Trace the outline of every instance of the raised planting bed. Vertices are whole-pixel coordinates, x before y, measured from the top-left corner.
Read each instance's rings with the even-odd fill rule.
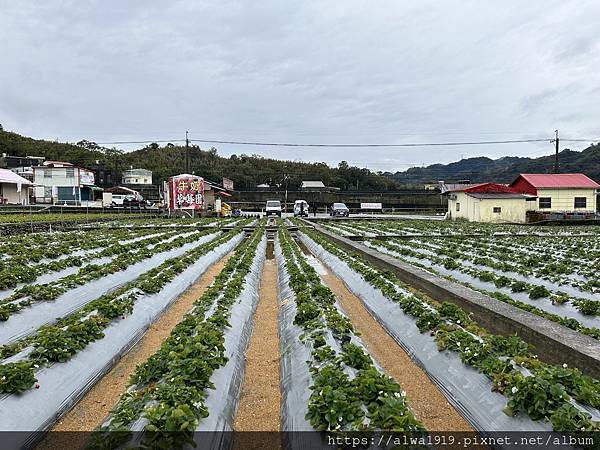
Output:
[[[349,320],[341,311],[331,290],[323,284],[319,276],[303,255],[298,244],[293,241],[287,230],[279,230],[275,253],[277,262],[280,297],[283,304],[280,318],[282,401],[282,425],[285,429],[328,431],[377,431],[420,432],[426,429],[415,417],[405,399],[405,394],[400,385],[384,373],[371,358]],[[309,440],[319,436],[287,436],[287,445],[298,447],[318,444]]]
[[[180,448],[193,443],[194,432],[204,429],[215,431],[230,431],[243,375],[243,354],[252,324],[251,320],[257,298],[257,288],[265,253],[264,229],[258,228],[236,251],[208,289],[195,301],[192,309],[174,329],[158,351],[137,368],[131,379],[129,388],[106,420],[95,432],[90,443],[89,448],[112,448],[130,443],[133,438],[138,444],[170,448]],[[212,437],[218,441],[224,434],[213,433]],[[132,431],[145,432],[133,435]]]
[[[600,380],[583,374],[580,369],[564,362],[558,365],[548,364],[539,351],[517,335],[505,336],[495,335],[472,315],[449,301],[439,302],[415,290],[391,271],[375,267],[358,251],[350,250],[322,234],[306,228],[301,235],[303,242],[329,266],[364,303],[374,316],[448,394],[448,399],[464,411],[467,418],[480,430],[528,430],[552,428],[556,431],[598,431],[600,416]],[[461,373],[458,365],[477,370]],[[475,393],[484,386],[489,394]]]

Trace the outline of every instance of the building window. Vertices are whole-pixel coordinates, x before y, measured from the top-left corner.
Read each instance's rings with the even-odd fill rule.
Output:
[[[586,208],[587,206],[587,198],[585,197],[575,197],[574,200],[574,207],[577,208]]]
[[[459,212],[460,210],[460,204],[458,201],[456,204],[456,211]]]
[[[44,169],[44,177],[47,178],[52,178],[52,170],[50,169]]]
[[[551,204],[551,197],[540,197],[539,200],[539,208],[542,209],[549,209],[552,207]]]
[[[66,168],[66,177],[69,178],[73,178],[74,176],[74,168]]]
[[[493,213],[501,213],[501,207],[493,207]]]

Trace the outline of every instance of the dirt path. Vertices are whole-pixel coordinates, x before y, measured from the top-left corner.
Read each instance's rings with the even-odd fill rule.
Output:
[[[68,448],[81,448],[87,438],[87,433],[53,433],[57,432],[83,432],[93,430],[102,423],[127,387],[127,383],[137,364],[145,361],[159,349],[163,341],[168,337],[172,330],[192,307],[194,301],[203,294],[223,268],[232,254],[232,252],[213,265],[169,307],[159,319],[151,325],[141,340],[101,379],[94,386],[51,430],[44,440],[38,445],[38,449],[54,449],[66,445],[65,439],[69,439]]]
[[[243,388],[234,424],[234,431],[280,431],[280,370],[279,363],[280,359],[278,329],[278,310],[276,280],[276,266],[273,259],[266,259],[260,283],[259,300],[254,318],[254,327],[248,348],[245,354],[245,372]],[[276,448],[278,443],[273,442],[273,433],[255,433],[251,435],[245,433],[242,436],[243,442],[236,442],[235,448],[264,448],[264,444],[271,448]]]
[[[424,425],[428,431],[474,431],[468,423],[449,403],[433,382],[429,378],[411,359],[407,354],[372,316],[357,297],[349,291],[342,281],[328,270],[326,275],[321,276],[326,285],[332,290],[345,314],[349,317],[356,330],[361,333],[361,338],[371,355],[384,370],[390,376],[397,381],[406,393],[408,405],[415,415]]]

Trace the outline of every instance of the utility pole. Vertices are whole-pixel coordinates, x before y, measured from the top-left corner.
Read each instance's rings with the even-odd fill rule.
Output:
[[[186,131],[186,141],[185,160],[185,170],[186,174],[189,174],[190,173],[189,162],[189,146],[188,131]]]
[[[559,130],[555,130],[555,141],[554,139],[555,145],[555,156],[554,169],[554,173],[557,174],[559,173]]]

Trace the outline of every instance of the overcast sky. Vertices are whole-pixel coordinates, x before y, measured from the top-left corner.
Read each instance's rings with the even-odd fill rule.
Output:
[[[402,1],[398,0],[232,1],[225,0],[135,1],[28,1],[0,0],[0,122],[5,128],[28,136],[74,142],[84,138],[95,141],[180,139],[190,129],[191,138],[312,143],[395,143],[510,139],[551,137],[557,127],[564,137],[600,138],[600,2],[596,0]],[[313,149],[248,147],[217,145],[220,154],[258,154],[280,158],[325,161],[335,166],[341,159],[376,170],[405,170],[408,166],[454,161],[467,156],[541,155],[553,152],[551,143],[510,145],[392,149]],[[580,150],[585,144],[569,145]]]

